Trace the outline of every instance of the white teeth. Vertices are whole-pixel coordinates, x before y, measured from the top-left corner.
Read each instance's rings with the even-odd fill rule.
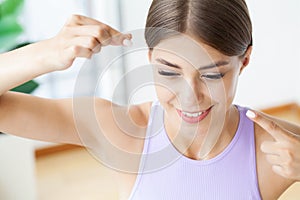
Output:
[[[198,117],[204,112],[193,113],[190,113],[182,111],[182,114],[188,117],[195,117],[193,118]]]

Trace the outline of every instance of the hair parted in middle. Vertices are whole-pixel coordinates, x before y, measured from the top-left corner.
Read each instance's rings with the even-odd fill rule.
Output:
[[[204,43],[214,48],[227,56],[239,56],[245,53],[249,46],[252,46],[252,25],[247,6],[245,0],[153,0],[153,1],[149,10],[146,24],[145,37],[148,47],[152,49],[162,40],[172,37],[181,33],[194,36]]]

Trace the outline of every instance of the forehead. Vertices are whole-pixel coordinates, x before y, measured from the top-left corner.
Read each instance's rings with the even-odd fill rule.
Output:
[[[181,34],[161,41],[153,50],[152,54],[153,58],[161,57],[171,59],[176,62],[187,62],[190,64],[196,65],[203,64],[201,65],[210,64],[222,60],[230,61],[231,57],[226,56],[217,50],[190,36],[189,35]]]

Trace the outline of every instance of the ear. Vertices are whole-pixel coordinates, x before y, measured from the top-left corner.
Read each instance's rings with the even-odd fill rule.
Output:
[[[150,48],[148,51],[148,57],[149,63],[151,61],[152,57],[152,50]]]
[[[249,46],[246,52],[242,57],[242,61],[241,59],[242,65],[240,71],[239,75],[240,74],[241,74],[245,67],[249,64],[252,51],[252,46]]]

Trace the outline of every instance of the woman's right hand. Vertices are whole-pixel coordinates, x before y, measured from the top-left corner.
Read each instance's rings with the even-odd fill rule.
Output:
[[[35,43],[6,53],[0,54],[0,96],[5,92],[21,84],[38,76],[51,72],[69,68],[77,57],[91,58],[93,54],[99,52],[103,46],[110,45],[126,45],[130,44],[131,34],[123,34],[107,25],[93,19],[84,16],[74,15],[68,21],[57,35],[53,38]]]
[[[43,42],[47,44],[42,45],[43,48],[48,48],[41,51],[45,53],[43,60],[43,66],[47,66],[51,68],[50,71],[64,70],[70,67],[77,56],[78,57],[91,58],[94,53],[98,53],[101,49],[101,47],[109,45],[124,45],[128,44],[132,37],[131,34],[123,34],[107,25],[91,18],[79,15],[73,15],[67,22],[59,33],[54,37]]]

